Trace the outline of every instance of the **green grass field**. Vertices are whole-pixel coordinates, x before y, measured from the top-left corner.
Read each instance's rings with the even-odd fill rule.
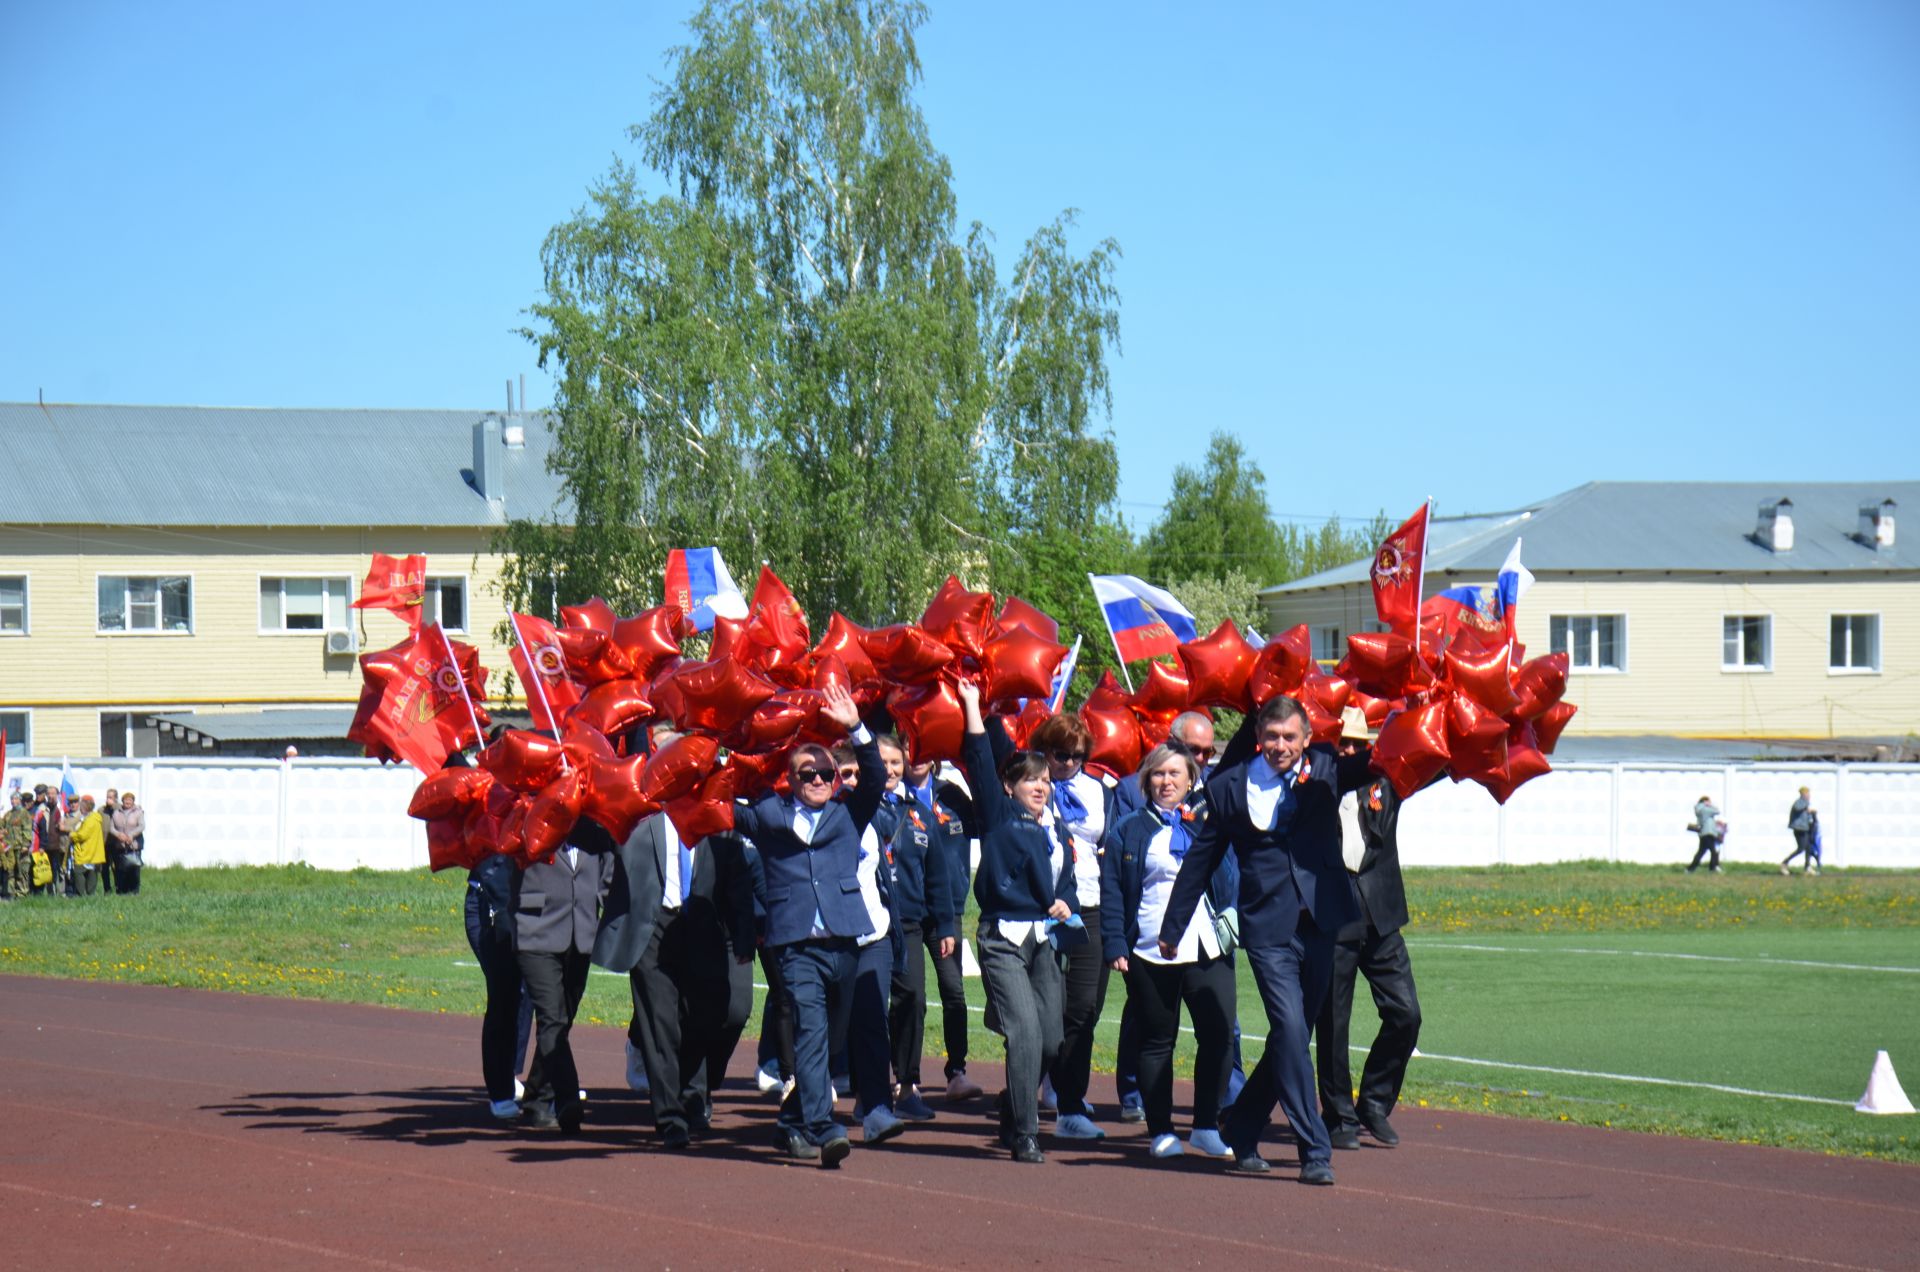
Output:
[[[1414,1127],[1422,1107],[1457,1108],[1920,1162],[1920,1119],[1855,1114],[1876,1049],[1888,1049],[1913,1095],[1920,1095],[1920,873],[1834,872],[1813,879],[1738,868],[1722,876],[1688,876],[1668,868],[1593,865],[1412,872],[1407,883],[1416,918],[1408,933],[1426,1023],[1397,1122]],[[130,981],[477,1014],[482,990],[461,930],[462,875],[261,869],[149,871],[140,897],[22,901],[0,908],[0,972]],[[624,977],[594,976],[581,1015],[591,1023],[624,1024],[628,1009]],[[1095,1065],[1110,1069],[1122,990],[1115,978]],[[1266,1033],[1257,995],[1243,971],[1240,1018],[1248,1035]],[[1376,1023],[1362,987],[1352,1023],[1355,1043],[1369,1041]],[[998,1058],[999,1042],[976,1023],[971,1045],[980,1058]],[[1111,1106],[1111,1086],[1096,1077],[1094,1098]],[[930,1022],[929,1046],[939,1048],[938,1022]]]

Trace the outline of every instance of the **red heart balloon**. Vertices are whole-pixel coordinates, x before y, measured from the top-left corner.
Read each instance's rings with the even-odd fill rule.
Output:
[[[612,633],[618,616],[609,603],[597,595],[584,604],[575,606],[562,606],[560,610],[562,627],[569,629],[589,629]]]
[[[1316,665],[1312,657],[1310,632],[1306,625],[1299,624],[1272,638],[1257,654],[1248,682],[1249,702],[1257,708],[1278,695],[1298,695],[1304,678]]]
[[[415,791],[408,809],[409,816],[429,821],[450,818],[457,822],[464,818],[466,807],[484,802],[487,790],[495,783],[493,774],[484,769],[461,767],[443,769],[427,776]]]
[[[551,860],[557,848],[565,842],[582,813],[586,800],[589,776],[585,768],[573,767],[547,785],[530,803],[525,816],[524,833],[527,856],[533,860]]]
[[[1545,754],[1552,754],[1563,731],[1579,708],[1573,704],[1561,700],[1548,708],[1532,721],[1539,750]]]
[[[721,734],[743,719],[776,692],[776,686],[731,657],[683,664],[671,675],[684,711],[674,721],[682,729],[702,729]]]
[[[1115,773],[1131,773],[1138,768],[1145,747],[1140,722],[1130,706],[1131,695],[1122,690],[1109,667],[1078,713],[1092,735],[1088,763]]]
[[[1185,710],[1189,704],[1189,684],[1186,673],[1166,663],[1155,661],[1148,664],[1147,672],[1129,704],[1142,717],[1171,716]]]
[[[631,662],[609,634],[598,629],[561,629],[556,632],[556,639],[573,677],[589,685],[595,685],[630,676],[633,670]]]
[[[612,631],[613,640],[626,656],[637,679],[647,679],[682,652],[674,630],[681,611],[675,605],[664,605],[649,609],[633,617],[617,620]]]
[[[1405,800],[1445,768],[1450,757],[1446,725],[1446,702],[1433,702],[1404,712],[1386,722],[1372,748],[1372,766],[1392,782],[1398,794]]]
[[[697,789],[716,763],[719,745],[712,737],[696,734],[684,734],[669,742],[655,753],[643,768],[640,777],[640,793],[643,798],[662,805]]]
[[[480,752],[478,759],[479,766],[493,774],[499,783],[515,791],[531,793],[542,789],[559,775],[563,758],[562,743],[529,730],[509,729]]]
[[[652,715],[654,711],[647,684],[637,680],[623,679],[601,684],[592,690],[567,713],[568,722],[584,726],[612,738],[620,737]]]
[[[953,650],[914,624],[897,624],[864,633],[862,646],[883,678],[904,685],[924,684],[936,678],[954,659]]]
[[[1562,699],[1566,687],[1570,657],[1563,652],[1541,656],[1526,662],[1515,675],[1514,686],[1519,700],[1511,713],[1523,720],[1533,720]]]
[[[1196,706],[1215,706],[1245,712],[1252,703],[1248,695],[1248,685],[1259,656],[1232,620],[1225,620],[1207,637],[1179,645],[1177,652],[1189,682],[1189,702]]]
[[[1489,791],[1499,804],[1504,804],[1521,785],[1549,771],[1551,766],[1537,744],[1537,738],[1532,724],[1523,722],[1512,726],[1508,733],[1507,770],[1503,777],[1497,774],[1475,779]]]
[[[1053,676],[1066,653],[1066,648],[1022,626],[1015,626],[986,642],[980,652],[984,697],[991,701],[1012,698],[1046,699],[1050,694]]]
[[[1447,679],[1457,693],[1468,695],[1498,717],[1513,710],[1518,701],[1514,691],[1510,644],[1503,642],[1493,649],[1471,649],[1449,648],[1444,657]]]
[[[1447,712],[1450,773],[1458,780],[1497,776],[1506,773],[1508,726],[1503,719],[1477,700],[1463,693],[1455,693],[1449,699]]]
[[[622,759],[597,759],[589,765],[589,786],[583,813],[600,825],[618,842],[624,842],[644,817],[658,810],[660,805],[640,794],[641,777],[649,756],[636,754]]]
[[[978,658],[988,637],[992,634],[993,599],[990,593],[967,591],[955,576],[949,575],[923,614],[919,624],[926,632],[958,654]]]
[[[912,755],[920,762],[958,760],[964,731],[964,714],[953,684],[943,679],[932,683],[901,688],[888,696],[888,708]]]
[[[784,747],[758,755],[731,752],[727,762],[730,770],[736,773],[735,788],[737,795],[748,798],[756,798],[781,789],[785,780],[789,747]]]
[[[709,774],[696,791],[667,802],[665,810],[683,843],[694,844],[709,836],[724,833],[733,829],[736,773],[732,768],[722,767]]]
[[[997,617],[997,624],[1002,633],[1017,627],[1023,627],[1050,642],[1058,642],[1059,633],[1058,622],[1020,598],[1008,595]]]

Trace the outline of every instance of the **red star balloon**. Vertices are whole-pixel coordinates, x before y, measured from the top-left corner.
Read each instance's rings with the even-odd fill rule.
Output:
[[[857,688],[880,680],[880,674],[866,650],[863,642],[868,633],[836,610],[829,619],[826,632],[811,652],[810,660],[816,663],[830,656],[837,656],[846,668],[851,688]]]
[[[599,684],[568,712],[568,720],[591,728],[608,737],[620,737],[652,715],[654,711],[647,684],[638,680],[622,679]]]
[[[588,774],[583,768],[574,767],[552,781],[536,795],[527,808],[524,826],[525,854],[533,861],[550,861],[557,848],[565,842],[582,813],[587,796]]]
[[[777,694],[756,706],[746,719],[726,733],[724,740],[730,751],[757,752],[784,745],[815,724],[823,701],[820,695],[809,690],[791,690]]]
[[[912,755],[920,762],[958,759],[964,730],[964,714],[953,684],[943,679],[932,683],[898,689],[888,697],[888,708]]]
[[[472,869],[484,856],[479,845],[469,841],[464,831],[465,815],[464,811],[458,815],[438,816],[424,819],[430,870],[435,871],[454,867]]]
[[[478,762],[481,768],[492,773],[499,783],[515,791],[531,793],[542,789],[559,775],[563,759],[562,744],[558,741],[527,730],[509,729],[479,753]]]
[[[620,759],[597,759],[590,764],[588,790],[583,812],[608,832],[616,842],[625,842],[643,818],[659,809],[659,805],[643,796],[640,791],[641,775],[649,757],[639,754]]]
[[[1495,648],[1462,650],[1450,647],[1444,657],[1447,678],[1457,694],[1469,696],[1497,716],[1503,716],[1514,709],[1518,701],[1512,686],[1511,645],[1503,642]]]
[[[708,658],[711,662],[733,657],[741,647],[745,634],[746,620],[716,615],[711,633]]]
[[[1058,622],[1020,598],[1010,595],[1005,600],[997,619],[998,628],[1004,632],[1016,627],[1023,627],[1050,642],[1058,642],[1059,635]]]
[[[1348,651],[1338,670],[1359,688],[1376,697],[1395,698],[1424,685],[1415,667],[1418,656],[1412,643],[1407,637],[1394,633],[1355,633],[1348,638]]]
[[[678,605],[664,605],[649,609],[633,617],[620,619],[613,625],[612,638],[631,664],[634,678],[646,680],[682,652],[675,630],[679,615]]]
[[[664,809],[683,843],[694,844],[709,836],[724,833],[733,829],[736,772],[730,767],[721,767],[708,774],[696,790],[667,802]]]
[[[1067,651],[1065,647],[1022,626],[1016,626],[985,642],[980,651],[983,697],[990,701],[1021,698],[1044,699],[1050,695],[1053,677]]]
[[[776,692],[777,687],[733,658],[716,658],[708,661],[683,663],[672,675],[672,681],[680,696],[681,713],[674,720],[681,729],[700,729],[716,733],[723,732],[735,721],[743,718]]]
[[[1445,768],[1450,757],[1446,724],[1446,702],[1434,702],[1401,713],[1385,723],[1372,747],[1372,766],[1392,781],[1397,793],[1405,800]]]
[[[783,747],[763,754],[756,755],[733,752],[728,757],[728,768],[736,773],[735,786],[736,792],[740,797],[754,798],[781,790],[784,785],[790,747]]]
[[[1248,688],[1249,700],[1254,707],[1261,706],[1274,697],[1284,695],[1297,695],[1307,673],[1316,667],[1311,652],[1311,639],[1308,627],[1302,623],[1274,637],[1259,652],[1249,676]]]
[[[1523,722],[1510,727],[1508,738],[1507,769],[1504,777],[1496,774],[1474,779],[1491,792],[1498,803],[1504,804],[1521,785],[1550,770],[1549,762],[1539,748],[1533,725]]]
[[[662,804],[697,790],[717,761],[718,744],[714,738],[697,734],[683,734],[659,749],[643,768],[640,779],[640,793],[645,799]]]
[[[897,624],[865,633],[861,643],[880,675],[901,685],[921,685],[933,680],[954,660],[954,654],[946,645],[920,628],[910,624]]]
[[[596,596],[580,606],[562,606],[560,610],[562,627],[572,629],[590,629],[611,633],[617,621],[616,611],[603,599]]]
[[[1081,708],[1078,715],[1091,731],[1092,739],[1088,765],[1097,765],[1112,773],[1132,773],[1139,766],[1144,748],[1140,723],[1130,706],[1131,696],[1122,689],[1109,668]]]
[[[1447,730],[1449,753],[1449,770],[1456,780],[1496,777],[1507,772],[1507,749],[1508,727],[1504,719],[1475,699],[1465,693],[1454,693],[1447,702]]]
[[[1338,743],[1341,731],[1341,714],[1347,705],[1351,692],[1351,683],[1343,677],[1322,672],[1316,666],[1303,680],[1298,700],[1306,707],[1315,742]]]
[[[1156,661],[1148,663],[1147,671],[1129,704],[1140,715],[1152,717],[1178,713],[1189,707],[1189,682],[1184,672],[1166,663]]]
[[[980,657],[985,642],[992,634],[993,599],[990,593],[967,591],[955,576],[949,575],[922,615],[920,626],[932,637],[949,647],[956,654],[976,658]]]
[[[1574,704],[1560,701],[1549,707],[1532,721],[1539,750],[1545,754],[1552,754],[1563,731],[1578,709]]]
[[[632,675],[632,664],[626,655],[614,642],[610,634],[595,628],[563,629],[554,633],[571,675],[589,685],[597,685]]]
[[[805,675],[798,665],[807,654],[810,635],[805,614],[787,587],[768,566],[763,564],[745,627],[734,655],[750,667],[783,683],[805,684]]]
[[[1526,662],[1515,676],[1514,687],[1519,699],[1512,713],[1522,720],[1531,720],[1562,699],[1566,686],[1570,656],[1563,652],[1538,657]]]
[[[493,774],[484,769],[461,767],[443,769],[427,776],[416,790],[408,809],[409,816],[425,820],[455,817],[463,818],[466,807],[484,802],[487,790],[495,783]]]
[[[1233,620],[1225,620],[1207,637],[1181,644],[1176,651],[1189,683],[1189,703],[1194,706],[1214,706],[1245,712],[1252,703],[1248,695],[1248,685],[1259,655],[1246,640]]]

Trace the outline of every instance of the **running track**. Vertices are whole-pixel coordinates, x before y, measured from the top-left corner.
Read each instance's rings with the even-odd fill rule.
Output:
[[[604,1028],[575,1031],[584,1080],[591,1093],[586,1134],[575,1141],[495,1129],[477,1092],[477,1020],[376,1008],[100,983],[0,976],[0,1249],[13,1267],[276,1268],[925,1267],[1322,1268],[1893,1268],[1920,1264],[1920,1167],[1427,1110],[1397,1114],[1404,1146],[1336,1154],[1336,1188],[1299,1187],[1283,1130],[1271,1136],[1272,1177],[1233,1179],[1198,1157],[1152,1163],[1140,1129],[1112,1123],[1106,1143],[1065,1147],[1042,1136],[1049,1164],[1019,1168],[989,1145],[984,1107],[951,1113],[883,1148],[856,1152],[837,1173],[783,1161],[771,1151],[771,1106],[737,1082],[721,1095],[713,1139],[671,1156],[636,1129],[645,1107],[623,1090],[621,1032]]]

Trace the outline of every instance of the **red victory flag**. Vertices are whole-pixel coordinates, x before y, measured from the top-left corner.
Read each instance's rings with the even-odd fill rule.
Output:
[[[370,753],[379,754],[378,747],[428,773],[438,770],[454,750],[481,742],[478,732],[488,722],[479,705],[484,696],[486,672],[472,646],[449,640],[437,624],[427,626],[390,649],[362,656],[361,665],[370,690],[363,696],[362,710],[348,736],[369,746]]]
[[[1370,571],[1377,615],[1394,633],[1414,639],[1418,623],[1430,504],[1424,505],[1380,543]]]
[[[510,653],[512,665],[526,687],[525,693],[536,727],[550,728],[558,734],[560,717],[582,698],[581,688],[568,676],[567,664],[554,625],[537,617],[521,614],[511,614],[516,642]]]
[[[352,603],[352,608],[380,608],[392,611],[413,627],[418,628],[422,620],[426,566],[424,554],[413,554],[399,559],[376,551],[373,555],[373,564],[362,585],[361,596]]]

